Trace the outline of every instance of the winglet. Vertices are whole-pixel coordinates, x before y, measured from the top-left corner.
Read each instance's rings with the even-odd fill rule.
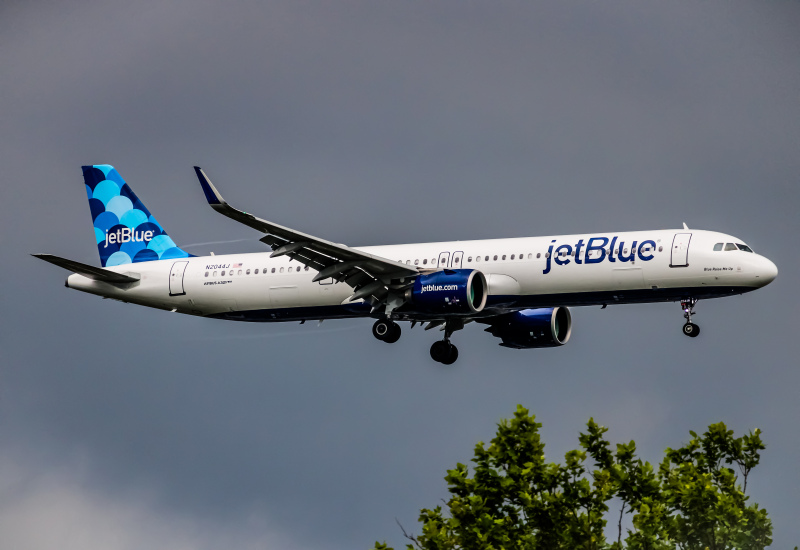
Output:
[[[212,206],[226,204],[226,201],[221,196],[200,167],[195,166],[194,169],[202,188],[208,202]]]

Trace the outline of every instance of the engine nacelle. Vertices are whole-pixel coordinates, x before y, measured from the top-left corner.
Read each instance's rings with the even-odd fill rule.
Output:
[[[528,309],[500,316],[486,331],[502,339],[501,346],[519,349],[527,349],[562,346],[569,340],[571,333],[571,315],[569,309],[564,307]]]
[[[462,314],[478,313],[483,309],[486,303],[488,286],[484,275],[480,271],[467,269],[458,269],[440,271],[418,276],[411,291],[411,306],[414,310],[426,313]]]

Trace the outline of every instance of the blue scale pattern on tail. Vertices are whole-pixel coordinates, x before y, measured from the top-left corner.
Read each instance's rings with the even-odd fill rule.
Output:
[[[103,267],[164,259],[184,258],[191,256],[176,245],[115,169],[109,165],[92,165],[82,167],[94,228],[95,238]]]

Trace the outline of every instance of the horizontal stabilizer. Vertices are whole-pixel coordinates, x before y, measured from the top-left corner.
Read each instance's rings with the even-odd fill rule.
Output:
[[[33,256],[93,280],[101,281],[111,283],[134,283],[140,279],[133,277],[118,273],[102,268],[97,267],[49,254],[31,254]]]

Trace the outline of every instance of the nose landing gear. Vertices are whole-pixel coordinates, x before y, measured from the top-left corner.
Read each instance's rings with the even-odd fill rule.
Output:
[[[692,317],[695,313],[694,308],[698,300],[695,298],[689,298],[681,300],[681,306],[684,311],[684,317],[687,321],[683,326],[683,334],[692,337],[697,337],[700,332],[700,327],[692,322]]]
[[[401,335],[401,327],[393,321],[389,319],[380,319],[374,323],[372,330],[373,336],[377,339],[387,343],[393,343],[398,341]]]

